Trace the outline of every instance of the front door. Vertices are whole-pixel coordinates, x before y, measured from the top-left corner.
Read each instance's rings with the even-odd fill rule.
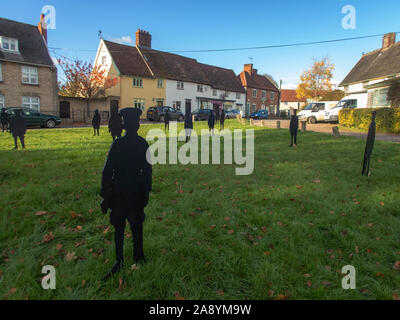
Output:
[[[191,112],[191,102],[190,100],[186,100],[185,105],[185,114],[190,114]]]
[[[70,102],[66,101],[60,101],[60,118],[70,118]]]

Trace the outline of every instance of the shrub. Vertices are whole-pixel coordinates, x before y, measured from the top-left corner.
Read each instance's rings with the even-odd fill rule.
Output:
[[[362,129],[368,129],[372,118],[372,113],[375,109],[376,113],[376,127],[377,131],[381,132],[392,133],[400,133],[400,108],[360,108],[358,109],[341,109],[339,112],[339,123],[343,125],[348,127],[352,127]]]

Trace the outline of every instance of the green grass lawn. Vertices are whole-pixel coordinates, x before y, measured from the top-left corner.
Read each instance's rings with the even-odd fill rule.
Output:
[[[255,169],[251,176],[235,176],[236,165],[154,165],[153,170],[153,186],[144,227],[144,248],[148,263],[133,267],[130,229],[126,229],[124,270],[105,285],[99,281],[114,262],[113,229],[99,208],[99,192],[102,167],[112,139],[103,126],[99,137],[93,137],[92,128],[40,130],[28,130],[26,137],[27,150],[11,150],[13,142],[9,133],[0,133],[0,299],[181,299],[392,299],[400,295],[400,241],[400,144],[376,141],[371,164],[372,175],[368,178],[360,176],[365,140],[352,137],[335,137],[313,132],[299,133],[298,148],[288,148],[290,137],[287,131],[255,127]],[[57,271],[57,290],[43,290],[41,286],[42,265],[54,265]],[[347,264],[355,266],[357,290],[343,290],[341,268]],[[227,128],[251,128],[232,120],[227,122]],[[142,125],[139,133],[144,137],[149,129],[160,125]],[[196,129],[205,128],[206,122],[194,125]]]

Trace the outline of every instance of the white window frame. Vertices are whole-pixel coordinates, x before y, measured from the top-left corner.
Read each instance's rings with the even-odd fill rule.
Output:
[[[4,81],[3,80],[2,71],[2,65],[0,62],[0,82]]]
[[[133,87],[139,88],[143,88],[143,78],[139,77],[134,77],[132,83]]]
[[[241,99],[241,94],[242,93],[238,92],[236,94],[236,99]]]
[[[177,81],[177,89],[180,90],[184,90],[184,82],[181,81]]]
[[[19,52],[18,40],[13,38],[4,37],[0,37],[0,49],[6,51],[15,52]],[[8,46],[8,48],[4,48],[5,44],[9,45]],[[13,45],[14,49],[10,49]]]
[[[157,88],[163,88],[163,79],[158,78],[157,81]]]
[[[264,89],[262,92],[262,98],[266,98],[267,93],[266,92]]]
[[[213,96],[217,96],[217,92],[218,94],[217,90],[218,89],[213,89]]]
[[[143,99],[134,99],[134,106],[135,108],[139,107],[140,110],[144,111],[145,109],[145,100]]]
[[[38,77],[38,71],[37,67],[23,66],[21,66],[22,78],[22,83],[25,84],[39,84]]]
[[[203,88],[204,90],[203,85],[198,84],[197,87],[197,92],[203,92]]]
[[[275,92],[270,92],[270,100],[274,100],[275,96]]]
[[[106,56],[102,56],[102,65],[106,65],[107,61],[107,57]]]
[[[252,96],[253,98],[257,98],[257,89],[253,89]]]
[[[24,108],[28,108],[38,111],[36,112],[40,112],[40,97],[36,96],[22,96],[22,107]]]
[[[4,95],[1,95],[0,93],[0,108],[4,108],[5,106],[5,99]]]

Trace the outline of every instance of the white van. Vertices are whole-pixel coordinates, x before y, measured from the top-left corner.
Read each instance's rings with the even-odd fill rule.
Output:
[[[303,121],[307,121],[310,123],[315,123],[319,121],[325,122],[325,113],[327,112],[336,106],[338,102],[336,101],[321,101],[319,102],[315,102],[311,103],[304,108],[304,109],[297,113],[298,118]]]
[[[338,115],[340,110],[344,108],[366,108],[367,106],[367,99],[368,95],[366,94],[353,94],[343,98],[334,108],[329,111],[325,113],[325,121],[330,122],[338,122]]]

